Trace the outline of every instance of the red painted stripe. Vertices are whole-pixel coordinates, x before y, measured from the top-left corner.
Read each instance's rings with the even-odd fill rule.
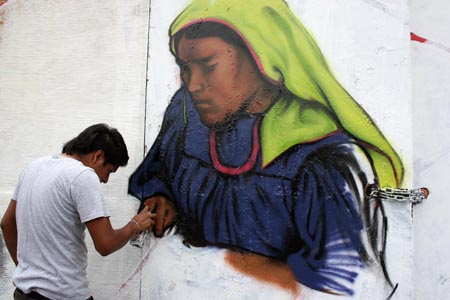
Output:
[[[421,43],[425,43],[429,41],[427,39],[417,35],[415,33],[411,32],[410,34],[410,38],[413,42],[414,41]]]
[[[417,35],[416,34],[411,32],[410,35],[410,37],[411,41],[418,42],[424,44],[430,45],[450,53],[450,47],[447,46],[438,42],[433,41]]]

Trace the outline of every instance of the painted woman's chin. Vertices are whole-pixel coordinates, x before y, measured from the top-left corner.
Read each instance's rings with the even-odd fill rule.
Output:
[[[209,127],[215,127],[219,125],[225,121],[226,117],[225,115],[208,113],[203,113],[199,112],[200,118],[203,124]]]
[[[225,126],[228,127],[232,124],[236,124],[237,120],[241,117],[239,113],[203,113],[199,112],[200,118],[203,124],[209,127],[213,127],[217,128]]]

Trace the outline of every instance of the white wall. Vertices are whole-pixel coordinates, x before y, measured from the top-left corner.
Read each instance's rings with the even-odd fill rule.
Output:
[[[144,148],[144,125],[148,22],[149,2],[143,0],[113,1],[28,1],[12,0],[0,7],[3,23],[0,27],[0,163],[0,212],[2,216],[11,196],[20,171],[31,160],[40,156],[60,152],[62,144],[77,135],[81,130],[94,123],[104,122],[119,129],[128,145],[130,160],[128,166],[111,175],[110,181],[104,188],[112,223],[115,227],[124,225],[136,212],[139,202],[127,195],[127,183],[129,175],[142,160]],[[89,241],[89,278],[98,299],[111,299],[126,278],[133,272],[141,257],[140,250],[131,246],[106,258],[97,254]],[[0,299],[11,299],[13,287],[11,282],[12,264],[5,248],[1,246],[0,273]],[[130,299],[136,299],[137,291],[135,295],[130,295]]]
[[[413,107],[414,129],[414,186],[426,186],[430,188],[431,193],[427,201],[415,207],[414,212],[414,267],[415,300],[428,299],[439,300],[450,299],[450,264],[449,260],[450,244],[450,203],[447,191],[450,181],[449,169],[450,169],[450,19],[450,2],[446,0],[411,0],[411,31],[425,38],[432,42],[424,43],[412,42]]]

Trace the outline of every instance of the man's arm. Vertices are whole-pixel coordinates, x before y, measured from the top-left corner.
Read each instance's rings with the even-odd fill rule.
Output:
[[[11,200],[7,209],[2,219],[0,224],[3,236],[5,243],[10,255],[16,266],[18,265],[17,256],[17,233],[16,214],[15,216],[16,210],[16,200]]]
[[[126,225],[119,229],[113,229],[113,228],[108,217],[102,217],[86,222],[86,225],[93,240],[95,248],[102,256],[106,256],[122,248],[129,240],[132,237],[138,233],[145,230],[151,230],[154,223],[155,214],[151,213],[146,206],[140,213],[132,218]]]

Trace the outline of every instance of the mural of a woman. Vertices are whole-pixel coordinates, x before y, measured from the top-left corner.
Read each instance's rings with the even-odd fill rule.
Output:
[[[227,248],[226,259],[230,265],[249,275],[297,292],[303,286],[326,293],[351,296],[360,271],[377,263],[377,251],[371,248],[369,240],[373,239],[371,209],[380,203],[369,203],[364,193],[369,185],[397,187],[402,182],[403,170],[400,158],[368,115],[335,79],[315,41],[283,0],[217,1],[193,0],[175,20],[170,28],[171,50],[180,68],[183,85],[174,96],[167,109],[159,136],[143,162],[130,178],[129,192],[159,212],[158,235],[172,222],[171,214],[164,221],[163,216],[173,208],[177,211],[176,230],[188,246]],[[281,271],[273,278],[251,270],[248,265],[264,262],[270,270]]]

